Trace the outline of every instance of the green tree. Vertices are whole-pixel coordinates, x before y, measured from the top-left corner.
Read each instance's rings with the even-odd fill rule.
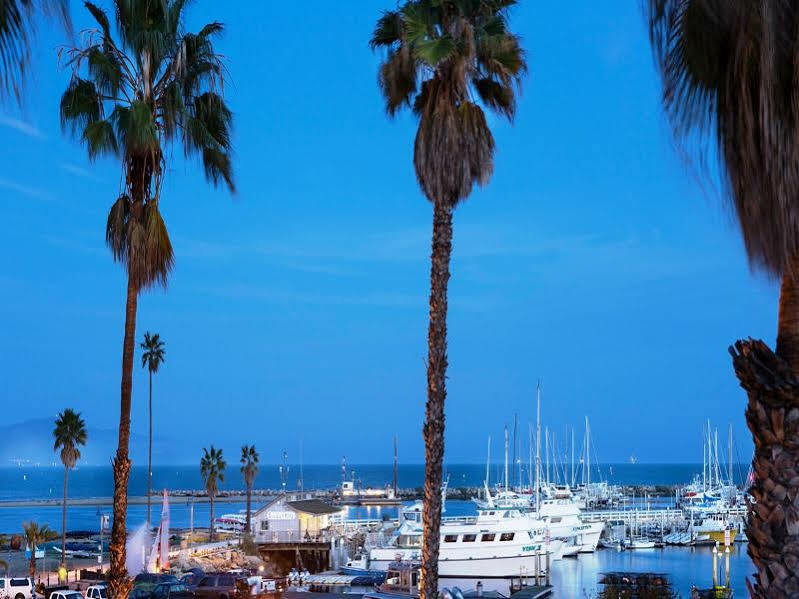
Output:
[[[143,341],[140,343],[140,347],[143,351],[142,356],[142,368],[147,367],[149,378],[149,428],[148,451],[148,475],[147,498],[147,527],[150,528],[151,516],[152,463],[152,378],[153,374],[158,372],[159,366],[165,361],[165,354],[164,343],[160,338],[159,334],[152,335],[148,332],[145,332]]]
[[[754,482],[749,491],[754,499],[747,521],[748,552],[758,570],[751,593],[755,597],[783,597],[799,595],[799,573],[793,556],[799,552],[799,509],[793,501],[799,494],[799,334],[799,100],[796,70],[799,44],[799,4],[780,2],[724,2],[717,0],[648,0],[647,5],[651,42],[662,79],[664,109],[681,148],[690,157],[698,158],[701,173],[713,178],[706,166],[709,155],[719,160],[722,194],[736,215],[751,266],[781,280],[775,353],[760,340],[738,341],[730,351],[737,376],[748,395],[747,422],[754,439]]]
[[[208,449],[204,448],[200,464],[201,468],[201,472],[210,503],[210,527],[209,540],[213,541],[215,536],[214,517],[214,503],[215,497],[218,491],[219,483],[224,482],[224,475],[226,463],[223,457],[222,449],[215,449],[213,445]]]
[[[36,565],[35,551],[37,547],[48,541],[50,541],[58,537],[57,533],[49,528],[47,525],[40,525],[32,521],[27,523],[23,522],[23,535],[30,551],[29,564],[29,573],[32,583],[35,583]],[[65,563],[62,557],[62,565]]]
[[[69,33],[71,29],[68,0],[1,0],[0,5],[0,101],[13,94],[19,104],[26,75],[30,65],[31,42],[35,32],[35,22],[38,17],[55,15],[63,24]]]
[[[244,478],[247,496],[246,501],[246,535],[252,534],[251,525],[251,498],[254,481],[258,471],[259,455],[254,445],[246,446],[241,447],[241,459],[240,457],[241,466],[240,470]]]
[[[60,103],[61,126],[85,145],[90,159],[106,154],[120,158],[122,169],[119,196],[110,209],[106,226],[106,241],[115,260],[121,262],[127,273],[127,286],[123,345],[118,449],[113,463],[114,481],[114,513],[110,545],[110,594],[116,599],[126,599],[131,586],[125,567],[127,487],[130,470],[129,448],[131,399],[137,305],[140,292],[156,285],[166,286],[173,263],[172,245],[158,206],[172,144],[180,144],[187,155],[200,157],[207,179],[215,185],[222,183],[234,192],[231,158],[231,135],[232,115],[221,94],[225,70],[220,57],[214,52],[213,42],[223,31],[223,25],[215,21],[201,28],[198,33],[187,33],[184,26],[184,8],[188,3],[182,0],[160,0],[149,2],[114,0],[113,11],[117,33],[115,40],[108,14],[89,1],[85,5],[99,27],[82,35],[82,44],[63,53],[73,75]]]
[[[60,458],[64,467],[63,498],[62,508],[61,555],[61,565],[65,565],[66,561],[65,553],[66,535],[66,521],[68,486],[68,471],[73,468],[81,456],[80,447],[85,446],[87,439],[87,433],[85,423],[80,414],[71,409],[66,409],[58,415],[53,432],[54,442],[54,451],[60,451]]]
[[[493,172],[494,140],[480,104],[511,120],[516,108],[515,93],[526,70],[525,56],[518,39],[508,28],[507,11],[516,0],[404,0],[396,10],[384,12],[377,22],[371,41],[372,49],[385,49],[385,58],[380,66],[378,80],[390,117],[407,105],[419,121],[413,149],[413,163],[421,190],[433,206],[433,218],[429,312],[426,415],[423,431],[425,443],[424,536],[420,590],[423,599],[431,599],[437,595],[438,564],[447,361],[447,291],[452,243],[452,219],[454,207],[469,195],[474,184],[485,185]]]

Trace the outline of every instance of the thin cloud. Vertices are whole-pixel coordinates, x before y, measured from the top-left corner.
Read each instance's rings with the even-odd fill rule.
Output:
[[[46,200],[50,199],[50,195],[43,190],[31,187],[5,179],[0,178],[0,188],[8,189],[33,198]]]
[[[40,139],[46,139],[46,136],[38,128],[31,124],[15,118],[3,115],[0,115],[0,125],[10,128],[30,137]]]
[[[58,166],[60,169],[68,173],[87,179],[94,181],[100,181],[100,179],[87,169],[73,164],[67,163],[59,163]]]

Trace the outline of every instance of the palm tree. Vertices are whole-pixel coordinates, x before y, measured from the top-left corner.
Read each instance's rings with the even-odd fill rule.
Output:
[[[390,117],[406,106],[410,107],[418,120],[413,161],[420,188],[433,206],[433,219],[428,341],[427,398],[424,433],[426,455],[423,522],[425,531],[422,558],[421,599],[431,599],[437,595],[437,574],[441,503],[442,466],[444,447],[444,406],[446,394],[447,344],[446,325],[449,270],[452,242],[452,218],[454,207],[471,193],[473,184],[485,185],[493,172],[494,140],[481,107],[473,98],[478,98],[482,105],[509,119],[513,118],[516,106],[515,92],[526,69],[525,57],[518,38],[508,29],[507,12],[516,0],[405,0],[396,10],[384,12],[377,22],[371,41],[372,49],[382,48],[387,52],[379,70],[379,83]]]
[[[152,375],[158,371],[159,367],[165,360],[165,353],[164,344],[157,333],[151,336],[149,332],[145,332],[143,341],[140,343],[140,347],[143,351],[142,356],[142,368],[147,367],[149,376],[149,433],[148,456],[148,475],[147,498],[147,527],[150,528],[151,503],[152,471]]]
[[[737,341],[730,351],[737,376],[748,395],[747,422],[754,439],[754,482],[749,491],[755,500],[747,518],[748,552],[758,571],[750,591],[754,597],[785,597],[799,594],[799,573],[793,556],[799,554],[799,510],[792,500],[799,495],[799,354],[799,134],[799,88],[796,81],[796,50],[799,45],[799,4],[783,2],[723,2],[719,0],[648,0],[647,7],[651,42],[662,79],[664,109],[682,149],[704,166],[709,153],[719,157],[723,195],[735,212],[751,266],[781,279],[776,346],[776,353],[760,340]]]
[[[49,16],[56,15],[67,31],[71,33],[71,25],[69,14],[68,0],[3,0],[0,4],[0,100],[12,94],[20,104],[21,94],[30,59],[31,41],[34,34],[36,18],[41,15]]]
[[[210,502],[210,527],[209,540],[213,541],[215,536],[214,523],[214,500],[218,490],[218,484],[224,481],[224,472],[226,467],[226,463],[223,457],[222,449],[215,449],[213,445],[209,449],[203,448],[204,453],[201,462],[201,474],[204,480],[205,486]]]
[[[23,522],[23,534],[30,552],[29,563],[29,575],[33,584],[36,572],[36,566],[35,549],[42,544],[55,538],[58,536],[56,532],[51,530],[47,525],[40,525],[32,521],[27,523]],[[66,562],[62,562],[62,566]]]
[[[65,565],[66,517],[68,478],[69,470],[73,468],[81,456],[80,447],[85,445],[87,440],[87,434],[85,423],[80,414],[71,409],[66,409],[60,413],[55,421],[55,427],[53,431],[54,443],[54,451],[60,451],[60,457],[64,467],[64,473],[62,513],[62,539],[61,566]]]
[[[246,445],[241,448],[240,469],[245,481],[247,493],[246,508],[246,530],[248,535],[252,533],[251,526],[251,497],[254,480],[258,470],[259,455],[256,450],[254,445]]]
[[[160,0],[152,2],[113,0],[118,41],[113,37],[108,14],[90,2],[84,3],[99,27],[84,33],[81,46],[68,49],[64,55],[72,69],[72,77],[59,105],[62,127],[85,144],[90,160],[105,154],[119,157],[122,168],[119,196],[110,209],[106,227],[106,241],[115,260],[121,262],[128,275],[123,345],[118,448],[113,462],[114,478],[114,514],[110,546],[110,594],[117,599],[126,599],[131,584],[125,568],[126,495],[130,469],[129,448],[131,399],[137,305],[139,293],[155,285],[165,286],[174,262],[171,242],[158,206],[171,145],[179,142],[187,155],[200,156],[207,179],[215,185],[222,183],[234,192],[230,151],[232,116],[222,96],[224,67],[212,44],[223,31],[223,24],[214,21],[195,34],[184,32],[184,0]]]

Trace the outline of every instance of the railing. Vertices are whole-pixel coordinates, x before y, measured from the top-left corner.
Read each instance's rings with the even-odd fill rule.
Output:
[[[323,531],[313,532],[306,531],[301,533],[297,531],[274,531],[269,530],[265,531],[257,531],[255,535],[255,542],[259,544],[282,543],[329,543],[333,537],[333,533],[327,530]]]

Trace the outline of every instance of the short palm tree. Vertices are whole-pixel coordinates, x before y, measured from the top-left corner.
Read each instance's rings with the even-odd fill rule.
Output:
[[[246,530],[248,535],[252,534],[251,523],[251,498],[254,481],[258,471],[259,455],[254,445],[246,445],[241,448],[240,469],[245,481],[247,497],[246,502]]]
[[[526,68],[525,56],[518,39],[508,28],[507,12],[516,0],[406,0],[395,10],[385,12],[377,22],[371,41],[372,49],[384,49],[386,54],[379,70],[379,84],[385,100],[388,114],[392,116],[405,106],[410,107],[419,122],[414,145],[413,162],[420,187],[433,206],[433,218],[428,340],[427,399],[424,432],[425,446],[424,534],[421,589],[422,599],[431,599],[437,595],[438,564],[447,361],[447,292],[452,241],[452,219],[454,207],[469,195],[474,184],[486,185],[493,171],[494,140],[483,111],[483,106],[511,120],[516,109],[515,94]]]
[[[147,498],[147,527],[150,528],[152,475],[152,378],[153,374],[158,372],[159,366],[165,361],[165,354],[164,343],[160,338],[159,334],[152,335],[148,332],[145,332],[143,341],[140,343],[140,347],[143,351],[142,356],[142,368],[147,367],[149,376],[149,430],[148,453],[148,475]]]
[[[68,0],[1,0],[0,5],[0,100],[12,94],[20,103],[22,88],[29,65],[31,50],[31,43],[34,32],[36,19],[43,15],[56,15],[62,22],[67,30],[71,29],[69,14]]]
[[[717,0],[647,0],[651,40],[662,79],[664,108],[678,140],[686,152],[699,152],[700,164],[704,164],[710,147],[719,158],[724,195],[735,211],[750,264],[781,280],[776,347],[774,354],[763,341],[739,341],[730,350],[737,376],[748,395],[747,422],[754,439],[754,482],[749,491],[754,499],[747,521],[748,552],[758,571],[750,592],[754,597],[783,597],[799,595],[799,573],[793,555],[799,555],[799,508],[793,500],[799,496],[799,340],[799,150],[799,88],[796,77],[799,42],[799,4],[786,2],[724,2]]]
[[[61,565],[65,565],[66,523],[68,480],[69,470],[73,468],[81,456],[80,448],[86,444],[87,434],[85,423],[80,414],[71,409],[66,409],[58,415],[53,432],[54,442],[54,451],[60,451],[60,458],[64,467],[63,499],[62,508],[62,540]]]
[[[226,463],[223,457],[222,449],[215,449],[213,445],[208,449],[204,448],[200,464],[201,468],[201,474],[204,480],[205,488],[209,498],[210,504],[210,527],[209,540],[213,541],[215,536],[214,517],[214,503],[215,497],[218,491],[219,483],[224,482],[224,475]]]
[[[58,536],[56,532],[52,530],[46,525],[40,525],[32,521],[23,524],[23,535],[30,551],[29,564],[29,575],[33,584],[36,572],[36,564],[35,551],[37,547],[48,541],[52,540]],[[62,559],[62,565],[64,564]]]
[[[63,53],[73,75],[60,103],[61,126],[85,145],[90,159],[106,154],[120,158],[122,169],[118,197],[110,209],[106,226],[106,241],[115,260],[121,262],[127,273],[127,285],[120,394],[119,442],[114,463],[114,511],[110,547],[110,594],[117,599],[126,599],[131,586],[125,567],[125,546],[131,400],[137,306],[139,293],[155,285],[165,286],[173,264],[172,245],[158,206],[172,145],[180,143],[186,155],[200,157],[207,179],[215,185],[223,183],[233,192],[231,141],[232,115],[221,95],[225,70],[220,57],[214,51],[213,42],[223,31],[223,24],[214,21],[195,33],[187,33],[184,26],[185,0],[159,0],[151,2],[132,0],[113,0],[113,14],[118,36],[112,35],[112,24],[107,13],[90,1],[84,4],[98,26],[82,35],[82,44]]]

